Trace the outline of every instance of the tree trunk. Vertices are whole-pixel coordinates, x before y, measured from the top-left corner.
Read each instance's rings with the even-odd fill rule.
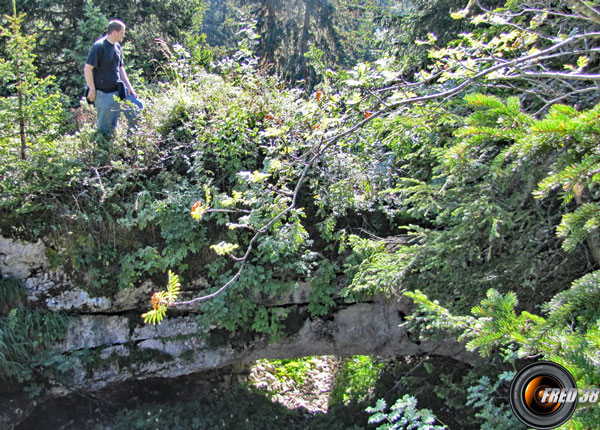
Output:
[[[302,79],[308,80],[309,76],[309,69],[306,63],[306,59],[304,56],[308,51],[309,40],[310,36],[310,27],[311,15],[313,14],[314,4],[314,0],[305,0],[305,8],[304,21],[300,43],[299,61],[301,65],[301,69],[300,74]]]
[[[19,109],[18,116],[19,114],[20,135],[21,143],[21,159],[25,160],[26,158],[27,143],[26,132],[26,120],[24,110],[24,99],[22,90],[21,85],[21,80],[20,71],[21,70],[17,69],[18,77],[17,83],[18,87]]]
[[[20,66],[19,59],[17,59],[16,66],[17,89],[19,104],[18,114],[18,118],[20,129],[21,151],[21,157],[24,161],[26,158],[27,141],[26,136],[26,119],[24,109],[24,98],[22,84],[21,68]],[[13,9],[13,15],[16,20],[17,17],[16,4],[15,0],[12,1]],[[15,28],[15,38],[19,37]]]

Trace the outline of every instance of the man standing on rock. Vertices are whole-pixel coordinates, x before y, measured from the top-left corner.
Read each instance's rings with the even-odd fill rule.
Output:
[[[122,109],[127,119],[130,128],[136,125],[138,112],[143,108],[142,103],[137,99],[137,95],[130,82],[124,68],[120,43],[123,39],[125,34],[125,24],[118,20],[111,20],[108,25],[106,36],[96,41],[89,51],[84,68],[84,77],[89,90],[87,97],[88,101],[95,103],[98,116],[97,123],[98,130],[107,136],[113,135],[116,128],[121,108],[119,98],[132,103]]]

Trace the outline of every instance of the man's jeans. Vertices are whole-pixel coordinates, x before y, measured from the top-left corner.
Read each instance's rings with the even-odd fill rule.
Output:
[[[97,89],[96,94],[95,104],[98,116],[97,125],[98,130],[107,136],[113,134],[117,126],[119,115],[122,110],[128,122],[128,133],[137,126],[139,112],[144,108],[142,102],[134,97],[129,92],[125,100],[119,101],[117,92],[104,92]]]

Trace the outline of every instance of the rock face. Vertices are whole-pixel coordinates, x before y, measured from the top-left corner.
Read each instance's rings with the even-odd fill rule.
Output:
[[[0,276],[23,279],[28,292],[28,305],[34,307],[41,307],[56,311],[67,311],[71,313],[118,313],[135,309],[141,309],[142,304],[147,301],[153,289],[157,289],[148,281],[138,288],[121,291],[112,297],[91,297],[88,292],[74,285],[65,273],[60,269],[52,270],[46,255],[46,249],[42,242],[28,243],[0,237]]]
[[[50,384],[46,395],[59,396],[74,392],[97,390],[119,382],[159,377],[168,378],[190,374],[233,364],[263,359],[278,359],[317,355],[332,355],[345,356],[361,354],[386,356],[428,354],[450,356],[460,360],[469,361],[473,359],[457,342],[419,342],[412,340],[405,326],[403,316],[411,311],[407,303],[390,302],[382,298],[372,302],[342,306],[326,319],[306,317],[304,294],[297,294],[296,302],[287,297],[285,305],[291,307],[293,314],[304,318],[274,344],[266,337],[233,335],[217,328],[200,333],[193,310],[176,317],[170,317],[158,326],[143,325],[139,312],[140,302],[146,302],[153,285],[147,284],[136,290],[121,292],[114,297],[92,297],[72,284],[61,271],[50,271],[42,243],[26,244],[0,238],[0,275],[24,279],[28,294],[28,306],[46,308],[52,310],[68,310],[72,317],[64,341],[55,346],[55,351],[71,364],[67,371]],[[0,413],[0,428],[9,428],[27,415],[22,410],[5,404]]]
[[[65,394],[70,391],[97,390],[110,384],[134,378],[141,379],[156,377],[175,377],[233,364],[261,359],[278,359],[316,355],[331,355],[346,356],[359,354],[384,356],[428,354],[445,355],[468,360],[460,345],[453,343],[417,343],[411,340],[405,328],[399,326],[403,321],[396,303],[364,303],[351,306],[336,312],[331,320],[307,319],[299,331],[284,337],[279,342],[271,343],[267,337],[255,337],[249,340],[242,341],[231,335],[218,331],[199,334],[195,316],[191,315],[168,319],[159,326],[141,326],[131,327],[130,320],[124,316],[88,315],[79,317],[70,325],[65,341],[59,348],[65,354],[72,354],[77,351],[92,350],[101,357],[100,367],[80,366],[72,376],[69,386],[55,388],[55,394]]]

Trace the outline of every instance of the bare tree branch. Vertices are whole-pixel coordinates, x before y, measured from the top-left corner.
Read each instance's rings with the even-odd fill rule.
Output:
[[[569,3],[571,3],[575,10],[576,10],[584,15],[594,22],[600,25],[600,12],[584,1],[582,0],[569,0]]]
[[[206,213],[243,213],[250,214],[251,212],[250,210],[242,209],[233,209],[235,210],[227,209],[221,209],[217,208],[213,209],[206,209]]]
[[[547,101],[545,105],[534,114],[536,117],[551,106],[561,101],[570,97],[578,94],[582,94],[588,92],[598,92],[600,88],[596,87],[589,87],[587,88],[579,89],[563,95],[552,100]]]
[[[551,72],[526,72],[518,74],[512,75],[507,75],[494,78],[500,80],[522,79],[525,78],[537,78],[558,79],[567,80],[590,81],[596,81],[600,80],[600,74],[591,74],[573,73]]]

